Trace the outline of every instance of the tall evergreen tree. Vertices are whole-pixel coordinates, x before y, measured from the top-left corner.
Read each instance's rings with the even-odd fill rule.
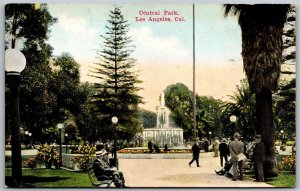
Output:
[[[296,97],[296,6],[291,4],[291,9],[287,16],[287,21],[284,26],[283,31],[283,48],[284,46],[283,55],[283,62],[281,66],[281,74],[279,84],[279,90],[273,97],[275,101],[275,119],[274,119],[277,135],[282,129],[286,133],[288,138],[295,138],[296,128],[295,123],[296,117],[295,113],[296,103],[295,101]]]
[[[285,85],[293,78],[295,78],[296,70],[296,9],[295,5],[291,5],[291,9],[287,16],[287,21],[284,26],[283,31],[283,48],[284,46],[283,55],[283,62],[281,65],[281,80],[285,82],[282,83]]]
[[[136,60],[130,57],[133,50],[133,46],[131,46],[131,39],[127,34],[129,27],[128,23],[125,19],[119,7],[115,7],[110,13],[107,26],[106,24],[107,33],[101,36],[104,41],[100,51],[98,51],[99,61],[94,68],[93,76],[100,80],[95,84],[96,92],[94,102],[96,104],[97,108],[96,112],[100,115],[104,115],[101,124],[106,127],[110,127],[111,121],[110,121],[113,116],[117,116],[119,120],[118,127],[119,136],[124,136],[123,138],[129,138],[139,131],[140,125],[138,113],[138,104],[142,102],[142,97],[138,96],[137,93],[141,88],[137,86],[143,82],[138,79],[138,73],[134,69]]]

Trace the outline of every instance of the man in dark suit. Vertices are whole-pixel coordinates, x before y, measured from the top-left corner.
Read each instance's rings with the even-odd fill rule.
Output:
[[[230,142],[229,146],[229,150],[230,152],[231,158],[233,165],[233,176],[232,180],[235,182],[238,176],[238,171],[237,167],[239,167],[240,175],[240,179],[243,180],[242,162],[238,162],[238,155],[244,152],[244,143],[239,140],[241,136],[240,135],[240,134],[236,132],[234,135],[234,140]]]
[[[263,164],[266,159],[266,155],[265,146],[263,142],[261,142],[261,135],[257,134],[255,137],[255,140],[256,144],[253,150],[253,153],[252,160],[254,163],[254,168],[255,178],[256,180],[254,181],[262,182],[264,181],[263,166]]]
[[[225,159],[225,163],[229,162],[228,161],[227,155],[229,154],[229,150],[228,146],[226,142],[226,139],[223,139],[222,143],[219,145],[220,159],[221,167],[223,167],[223,158]]]
[[[195,160],[198,168],[199,166],[200,168],[199,163],[200,147],[201,148],[199,144],[199,140],[196,140],[193,146],[192,145],[193,158],[189,163],[190,168],[191,166],[191,165]]]

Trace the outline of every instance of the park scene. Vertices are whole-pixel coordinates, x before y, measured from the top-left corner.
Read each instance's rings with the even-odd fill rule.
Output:
[[[144,4],[64,3],[5,4],[5,186],[14,188],[145,188],[296,188],[296,13],[296,6],[291,4]]]

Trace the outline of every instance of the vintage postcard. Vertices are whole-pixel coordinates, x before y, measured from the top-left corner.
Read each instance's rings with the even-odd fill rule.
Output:
[[[296,127],[295,123],[296,95],[296,4],[222,4],[184,3],[9,3],[5,5],[5,181],[6,187],[45,188],[82,188],[105,187],[131,188],[296,188]]]

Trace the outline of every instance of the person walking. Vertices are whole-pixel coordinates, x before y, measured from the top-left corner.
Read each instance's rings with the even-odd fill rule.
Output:
[[[219,147],[220,141],[219,143],[218,137],[215,137],[215,139],[213,145],[214,157],[218,157]]]
[[[189,165],[191,168],[191,165],[195,160],[198,168],[199,166],[200,168],[199,164],[200,148],[199,141],[197,140],[195,140],[195,142],[193,146],[192,147],[193,157],[191,161],[190,160]]]
[[[231,157],[231,159],[233,163],[233,176],[232,180],[235,182],[238,176],[238,168],[239,166],[240,178],[242,180],[243,180],[243,176],[242,165],[244,163],[238,161],[238,155],[244,152],[244,144],[238,139],[241,137],[239,133],[238,132],[234,133],[234,139],[229,145],[229,149]]]
[[[256,144],[253,150],[253,153],[252,160],[254,163],[254,167],[255,181],[262,182],[264,181],[263,166],[263,164],[266,159],[266,155],[265,146],[263,142],[261,140],[261,135],[257,134],[255,137],[255,140]]]
[[[226,164],[228,161],[228,157],[227,157],[229,154],[229,150],[228,146],[226,142],[226,141],[225,137],[222,141],[223,142],[219,145],[220,159],[221,167],[223,167],[223,157],[225,161]]]

